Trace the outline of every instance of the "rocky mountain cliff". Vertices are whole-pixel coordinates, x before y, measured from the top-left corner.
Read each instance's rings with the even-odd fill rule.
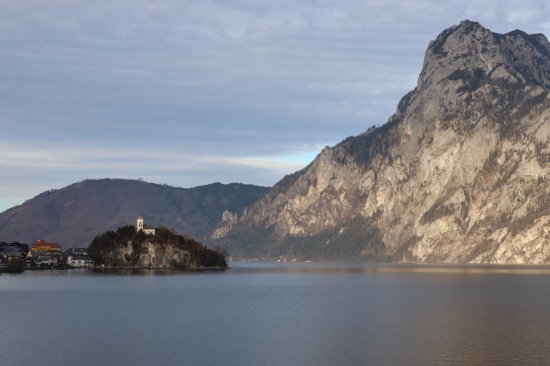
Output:
[[[530,35],[518,30],[505,34],[494,33],[475,22],[464,21],[441,33],[428,47],[416,88],[401,99],[395,113],[385,125],[347,139],[333,147],[326,147],[309,166],[279,182],[260,200],[238,217],[226,215],[231,224],[226,221],[219,225],[216,237],[234,255],[275,258],[282,257],[304,259],[442,262],[550,263],[550,44],[543,34]]]
[[[137,214],[143,214],[146,224],[174,228],[180,233],[201,240],[211,232],[226,210],[239,213],[265,193],[268,188],[234,183],[226,185],[218,183],[188,189],[156,184],[135,180],[111,179],[82,181],[58,190],[47,191],[21,205],[0,213],[0,240],[32,243],[39,239],[60,243],[63,248],[72,247],[87,247],[96,235],[126,225],[136,225]]]

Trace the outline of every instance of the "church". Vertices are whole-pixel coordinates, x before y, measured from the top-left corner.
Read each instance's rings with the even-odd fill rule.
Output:
[[[136,232],[138,232],[141,230],[146,234],[156,235],[155,234],[155,230],[154,226],[146,224],[144,224],[144,220],[142,215],[140,213],[137,218],[137,221]]]

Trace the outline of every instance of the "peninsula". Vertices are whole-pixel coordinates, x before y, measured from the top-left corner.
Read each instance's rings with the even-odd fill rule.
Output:
[[[143,223],[143,217],[139,215],[137,221],[138,230],[132,225],[123,226],[114,231],[109,231],[95,237],[88,249],[88,253],[97,265],[108,267],[127,268],[171,268],[194,269],[226,269],[227,265],[224,254],[218,250],[213,250],[192,239],[186,238],[165,227],[160,227],[154,229]]]

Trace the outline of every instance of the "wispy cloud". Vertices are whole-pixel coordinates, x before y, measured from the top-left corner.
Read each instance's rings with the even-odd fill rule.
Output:
[[[415,86],[426,46],[440,31],[468,17],[495,31],[503,33],[514,29],[550,34],[549,5],[541,1],[463,0],[370,1],[358,0],[331,1],[319,0],[264,2],[252,1],[100,0],[91,2],[82,0],[0,0],[0,124],[1,130],[0,167],[10,167],[0,172],[3,185],[0,201],[16,195],[9,187],[17,187],[19,197],[90,177],[141,175],[145,179],[187,187],[212,181],[237,181],[271,185],[284,174],[299,169],[300,162],[326,144],[333,144],[350,135],[361,133],[371,125],[384,123],[394,111],[400,98]]]
[[[260,184],[271,185],[283,176],[304,166],[319,152],[303,146],[297,153],[290,152],[280,156],[263,156],[251,157],[208,154],[204,152],[196,153],[156,149],[151,151],[138,148],[131,148],[71,147],[59,147],[45,145],[41,147],[23,147],[3,141],[0,147],[0,172],[10,172],[2,175],[3,184],[0,188],[0,196],[23,195],[17,187],[17,181],[22,179],[39,187],[44,179],[64,185],[83,179],[109,177],[129,178],[139,176],[163,178],[162,182],[177,186],[195,186],[217,181],[221,181],[225,183],[241,181],[242,175],[255,175]],[[182,176],[188,178],[183,185]],[[304,149],[309,152],[300,152]],[[29,183],[24,188],[28,189]],[[71,177],[69,182],[67,176]]]

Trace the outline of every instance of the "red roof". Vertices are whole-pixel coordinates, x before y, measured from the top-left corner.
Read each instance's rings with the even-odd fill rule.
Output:
[[[42,240],[39,240],[33,244],[32,245],[33,248],[38,246],[47,245],[51,248],[56,248],[60,250],[61,248],[61,246],[57,243],[49,243],[44,240],[40,239]]]

